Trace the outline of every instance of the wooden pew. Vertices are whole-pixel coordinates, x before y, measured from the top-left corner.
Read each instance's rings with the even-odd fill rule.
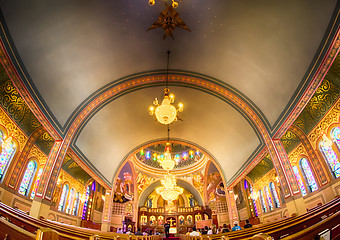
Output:
[[[87,239],[96,234],[100,236],[100,239],[114,239],[118,237],[121,240],[135,240],[137,236],[131,235],[133,236],[122,234],[102,232],[95,230],[82,228],[49,221],[32,218],[21,211],[0,203],[0,214],[9,218],[15,225],[24,227],[27,230],[33,233],[39,229],[39,228],[46,227],[54,229],[59,232],[61,239]],[[277,222],[264,225],[258,228],[252,228],[230,233],[221,234],[206,236],[206,235],[201,239],[211,239],[211,240],[224,238],[235,239],[249,239],[256,234],[262,232],[268,232],[272,231],[274,234],[284,229],[287,231],[297,231],[294,227],[294,225],[300,225],[298,231],[301,231],[301,225],[305,225],[308,227],[320,221],[321,217],[326,217],[335,212],[340,210],[340,199],[336,199],[330,202],[312,210],[303,215],[282,220]],[[161,236],[153,236],[148,238],[144,238],[144,240],[159,240]],[[288,233],[292,235],[292,232]]]
[[[337,231],[331,231],[340,224],[340,211],[338,211],[338,212],[325,219],[318,223],[314,224],[314,225],[294,234],[288,236],[284,238],[281,239],[286,240],[294,240],[292,239],[306,240],[315,239],[315,238],[318,234],[326,229],[330,229],[331,239],[340,239],[340,234],[339,230]]]
[[[4,219],[0,218],[0,239],[13,240],[34,240],[36,239],[36,235],[17,226],[11,223]]]
[[[279,235],[278,237],[285,234],[289,235],[302,230],[307,227],[311,226],[317,223],[326,217],[340,210],[340,198],[337,198],[322,206],[313,209],[305,214],[299,216],[286,219],[273,223],[269,223],[257,228],[253,227],[254,228],[245,229],[238,231],[220,234],[212,235],[203,235],[202,239],[205,240],[212,239],[210,240],[221,239],[223,235],[231,239],[250,239],[256,234],[263,232],[270,232],[275,235]],[[185,239],[185,234],[183,239]]]

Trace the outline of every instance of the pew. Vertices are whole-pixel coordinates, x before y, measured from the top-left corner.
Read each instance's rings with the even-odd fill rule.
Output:
[[[290,240],[294,239],[305,240],[315,239],[315,238],[318,234],[318,233],[322,232],[327,229],[331,231],[330,232],[331,239],[340,239],[340,230],[337,228],[340,228],[340,211],[338,211],[338,212],[325,219],[314,225],[294,234],[288,236],[284,238],[281,239],[286,240]]]
[[[302,215],[285,219],[274,223],[265,224],[260,227],[255,227],[238,231],[232,232],[213,235],[203,235],[202,238],[204,240],[215,240],[220,239],[224,236],[230,239],[252,239],[253,236],[260,233],[267,233],[276,239],[280,239],[280,237],[291,235],[313,225],[330,216],[340,210],[340,198],[337,198],[321,206],[312,209],[308,212]],[[188,238],[186,235],[182,235],[179,237],[183,240],[193,240],[192,238]]]
[[[305,214],[298,216],[289,218],[273,223],[264,224],[260,227],[255,227],[234,232],[212,235],[205,235],[200,238],[193,238],[189,236],[180,236],[182,240],[196,240],[200,239],[205,240],[209,240],[222,239],[226,240],[231,239],[252,239],[254,235],[261,233],[267,233],[271,235],[276,239],[282,238],[286,235],[292,235],[313,226],[322,220],[326,220],[333,215],[337,217],[336,212],[340,211],[340,198],[331,201],[321,206],[312,209]],[[136,240],[160,240],[162,236],[154,236],[138,238],[133,235],[120,234],[107,232],[103,232],[96,230],[82,228],[45,220],[36,219],[17,209],[14,209],[0,202],[0,214],[10,220],[14,225],[19,226],[19,230],[24,230],[33,234],[42,228],[48,228],[53,229],[58,232],[60,240],[73,239],[95,239]],[[340,231],[340,227],[338,227],[336,231]]]
[[[3,239],[10,240],[34,240],[36,239],[36,235],[17,226],[7,221],[6,219],[0,218],[0,239],[3,240]]]

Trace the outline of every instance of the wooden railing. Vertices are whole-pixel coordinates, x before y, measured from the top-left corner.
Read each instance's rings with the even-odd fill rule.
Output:
[[[303,238],[304,234],[308,236],[309,231],[313,231],[311,234],[318,232],[327,227],[340,231],[333,223],[339,223],[340,197],[322,206],[313,209],[305,214],[295,217],[288,218],[274,223],[266,224],[260,227],[255,227],[238,231],[227,233],[212,235],[204,235],[201,237],[195,237],[184,235],[180,236],[182,240],[196,240],[200,239],[204,240],[231,239],[252,239],[253,236],[260,233],[267,233],[275,239],[280,239],[287,236],[292,237],[286,239],[309,239]],[[14,209],[4,204],[0,203],[0,215],[7,220],[1,219],[0,226],[0,239],[6,239],[6,234],[18,234],[24,237],[12,237],[7,239],[34,239],[43,235],[37,233],[47,228],[57,233],[60,240],[98,239],[129,240],[161,240],[161,236],[138,236],[114,233],[82,228],[45,220],[40,220],[29,216],[25,213],[17,209]],[[302,234],[298,238],[294,238],[295,234]]]

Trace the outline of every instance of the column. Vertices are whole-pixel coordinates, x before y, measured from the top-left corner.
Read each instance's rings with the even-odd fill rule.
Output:
[[[234,221],[239,221],[238,213],[237,209],[236,204],[234,193],[232,189],[227,189],[226,193],[228,208],[229,218],[231,229],[233,226]]]
[[[112,195],[113,197],[112,190],[106,190],[104,204],[103,213],[102,218],[101,231],[108,232],[110,231],[111,220],[112,212],[112,204],[113,202]]]

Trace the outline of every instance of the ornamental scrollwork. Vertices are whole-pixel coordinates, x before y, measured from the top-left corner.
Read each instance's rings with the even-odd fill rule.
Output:
[[[10,134],[17,140],[19,144],[19,149],[17,149],[21,152],[26,143],[27,139],[28,139],[25,135],[16,124],[13,123],[13,122],[7,115],[1,106],[0,107],[0,124],[1,124],[6,127],[7,130],[9,134]]]

